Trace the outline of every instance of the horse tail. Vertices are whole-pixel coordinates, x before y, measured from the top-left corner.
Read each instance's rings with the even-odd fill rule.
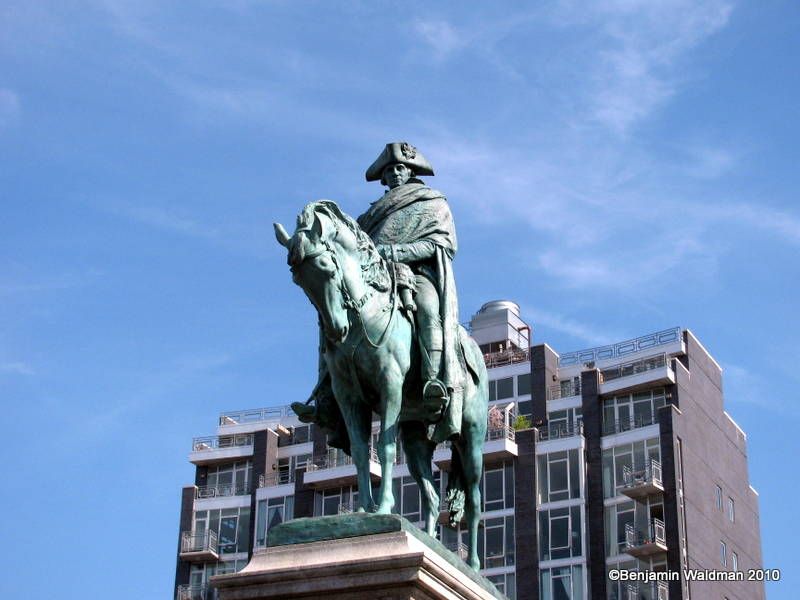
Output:
[[[451,445],[451,466],[448,478],[448,483],[446,493],[446,501],[449,514],[449,525],[452,527],[457,527],[464,515],[466,494],[465,493],[464,473],[460,453],[455,445]]]

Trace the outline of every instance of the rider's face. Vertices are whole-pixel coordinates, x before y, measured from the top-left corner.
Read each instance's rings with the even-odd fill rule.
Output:
[[[384,182],[391,190],[406,183],[411,176],[411,171],[404,165],[399,163],[397,164],[389,165],[383,170],[382,177]]]

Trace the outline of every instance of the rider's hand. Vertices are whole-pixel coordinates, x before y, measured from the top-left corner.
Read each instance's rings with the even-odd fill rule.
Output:
[[[387,260],[390,260],[392,256],[392,247],[389,245],[385,245],[377,244],[376,248],[381,257]]]

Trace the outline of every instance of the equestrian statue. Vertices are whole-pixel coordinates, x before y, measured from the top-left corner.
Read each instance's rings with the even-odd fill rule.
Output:
[[[433,176],[432,166],[415,147],[403,142],[388,144],[366,173],[366,181],[379,181],[389,188],[357,221],[342,212],[336,203],[325,199],[308,204],[298,216],[295,232],[290,236],[281,224],[275,224],[276,239],[286,248],[293,280],[304,292],[318,312],[320,327],[319,379],[308,401],[291,405],[303,422],[314,422],[327,432],[328,444],[350,454],[357,469],[359,510],[388,514],[393,509],[392,474],[399,434],[410,473],[421,489],[426,533],[435,537],[439,510],[439,494],[432,472],[432,457],[438,443],[449,442],[453,451],[445,498],[451,526],[456,527],[465,517],[469,536],[467,563],[475,570],[479,568],[477,537],[481,502],[482,449],[487,427],[488,380],[480,347],[459,324],[456,288],[452,269],[457,243],[452,214],[444,194],[425,185],[418,176]],[[373,412],[381,418],[377,452],[383,474],[377,498],[373,498],[369,467]]]

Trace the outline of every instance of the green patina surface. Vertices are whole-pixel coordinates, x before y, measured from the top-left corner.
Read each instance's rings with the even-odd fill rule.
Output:
[[[269,531],[267,545],[271,547],[355,537],[404,531],[415,537],[439,555],[466,577],[473,581],[500,600],[507,600],[506,596],[497,590],[491,582],[471,569],[454,553],[446,548],[442,543],[428,535],[403,517],[393,514],[354,513],[342,515],[295,519],[277,526]]]

